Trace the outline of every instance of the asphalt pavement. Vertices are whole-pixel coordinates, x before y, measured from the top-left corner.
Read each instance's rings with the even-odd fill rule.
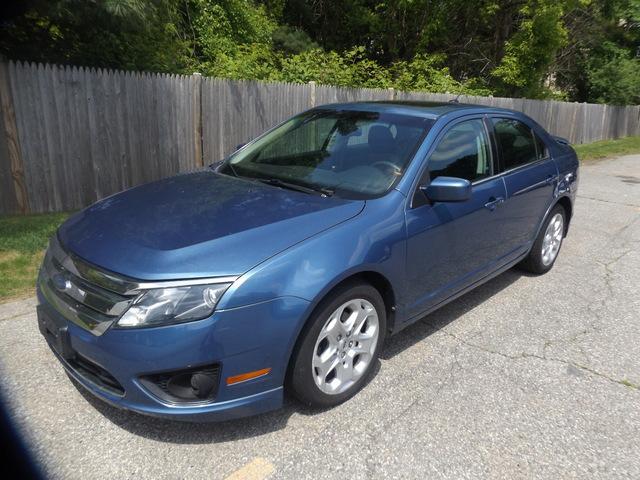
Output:
[[[583,165],[574,219],[553,271],[538,278],[512,269],[389,339],[373,380],[355,398],[332,410],[312,411],[289,399],[284,409],[253,418],[219,424],[186,424],[154,419],[112,408],[74,386],[37,331],[34,299],[0,305],[0,386],[12,416],[44,471],[53,478],[94,479],[183,479],[436,478],[640,478],[640,155]]]

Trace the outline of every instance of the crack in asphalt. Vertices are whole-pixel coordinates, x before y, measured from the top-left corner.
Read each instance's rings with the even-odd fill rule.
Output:
[[[590,333],[600,331],[597,325],[592,324],[587,328],[581,329],[580,331],[576,332],[568,339],[544,339],[544,343],[542,351],[542,357],[547,357],[547,350],[554,346],[563,344],[566,345],[574,345],[585,360],[585,361],[589,362],[590,358],[587,352],[579,342],[581,341],[581,337],[588,335]],[[601,319],[601,318],[598,312],[593,311],[593,313],[597,319]]]
[[[640,205],[613,201],[599,198],[580,195],[578,193],[577,198],[578,198],[590,200],[600,202],[622,206],[637,208],[640,208]]]
[[[456,369],[465,370],[458,361],[457,354],[458,345],[456,343],[453,353],[453,361],[451,362],[449,370],[445,378],[439,383],[438,387],[433,393],[426,398],[416,398],[394,416],[382,424],[379,428],[367,433],[370,443],[370,447],[376,447],[381,440],[382,435],[388,431],[388,429],[404,418],[411,409],[417,405],[426,405],[435,400],[446,386],[451,384],[455,379],[454,373]],[[374,448],[370,448],[365,459],[365,463],[367,478],[375,478],[375,465],[373,461],[375,455]]]
[[[633,383],[626,379],[617,379],[606,374],[598,371],[590,367],[574,362],[560,358],[550,357],[524,352],[517,354],[509,354],[496,350],[491,349],[468,341],[446,330],[442,330],[443,333],[455,339],[459,342],[464,345],[490,354],[497,355],[510,360],[530,359],[535,359],[543,361],[558,363],[576,368],[587,372],[620,385],[640,391],[640,386]]]
[[[612,240],[614,240],[621,235],[631,228],[639,219],[640,221],[640,215],[637,215],[635,218],[626,224],[613,234],[613,236]],[[630,242],[637,241],[633,239],[628,239],[630,240],[623,240],[623,244]]]
[[[5,317],[0,317],[0,322],[11,320],[24,316],[29,316],[33,315],[33,312],[31,311],[27,311],[29,312],[24,312],[12,315],[13,316]]]

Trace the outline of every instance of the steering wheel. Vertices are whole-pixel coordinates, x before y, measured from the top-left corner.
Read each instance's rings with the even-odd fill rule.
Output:
[[[379,161],[377,161],[372,164],[372,166],[384,171],[391,170],[392,174],[397,176],[401,175],[402,171],[401,168],[392,162],[383,160]]]

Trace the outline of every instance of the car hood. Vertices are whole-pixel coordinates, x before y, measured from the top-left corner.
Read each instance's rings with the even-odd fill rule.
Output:
[[[365,202],[312,195],[218,174],[211,171],[202,171],[169,178],[130,189],[102,200],[72,217],[59,228],[58,237],[66,249],[96,266],[140,280],[182,279],[242,274],[261,262],[293,245],[358,214],[364,207]]]

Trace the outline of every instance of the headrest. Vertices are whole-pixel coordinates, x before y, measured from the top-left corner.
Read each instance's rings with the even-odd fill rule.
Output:
[[[381,125],[374,125],[370,127],[368,134],[368,145],[377,153],[385,153],[393,151],[395,147],[395,140],[391,132],[388,127]]]

